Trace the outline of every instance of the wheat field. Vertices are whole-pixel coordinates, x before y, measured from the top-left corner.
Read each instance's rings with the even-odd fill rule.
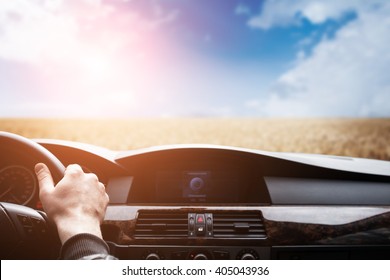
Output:
[[[371,158],[390,160],[390,119],[263,119],[229,118],[163,118],[159,119],[97,119],[93,120],[79,119],[0,119],[0,130],[16,133],[31,138],[52,138],[83,142],[100,146],[115,150],[126,150],[168,144],[195,143],[202,143],[233,146],[258,149],[267,151],[312,153]]]

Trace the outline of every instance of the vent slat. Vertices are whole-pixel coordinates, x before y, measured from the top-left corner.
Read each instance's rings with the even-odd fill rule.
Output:
[[[139,211],[134,233],[134,238],[188,238],[188,213],[184,212],[171,212],[167,213],[155,211],[143,211]],[[249,212],[218,211],[212,213],[213,223],[213,237],[227,239],[241,238],[262,239],[266,238],[266,233],[261,214],[260,212]]]
[[[187,237],[188,233],[188,229],[187,220],[188,214],[180,212],[176,213],[170,213],[152,212],[154,213],[149,212],[139,211],[138,217],[134,233],[134,238],[151,238],[178,237],[183,238]]]
[[[233,212],[227,213],[219,212],[213,214],[213,219],[214,223],[213,228],[214,234],[214,238],[266,238],[266,234],[262,219],[260,212],[253,213],[243,212]]]
[[[235,226],[234,223],[219,223],[218,221],[214,220],[214,222],[216,225],[217,226],[223,227],[224,226],[229,227],[233,227]],[[264,225],[260,223],[257,220],[256,223],[249,224],[250,227],[264,227]]]
[[[230,228],[218,229],[214,228],[214,233],[221,232],[236,232],[238,231],[233,228],[232,228],[228,229]],[[265,230],[261,230],[261,229],[256,230],[252,229],[254,230],[242,231],[245,232],[265,232]]]

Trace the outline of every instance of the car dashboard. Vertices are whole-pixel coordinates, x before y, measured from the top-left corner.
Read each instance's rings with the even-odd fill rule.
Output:
[[[174,145],[119,152],[80,143],[47,139],[34,140],[52,153],[65,165],[79,163],[86,172],[94,172],[105,185],[110,201],[102,227],[103,238],[109,245],[111,253],[119,259],[299,259],[390,259],[390,163],[385,161],[319,155],[276,153],[231,147],[207,145]],[[16,200],[10,196],[4,195],[8,202],[19,203],[37,209],[41,207],[38,197],[37,184],[31,176],[34,160],[25,155],[11,156],[6,155],[1,161],[0,184],[10,171],[9,167],[22,166],[24,172],[14,174],[27,177],[29,189]],[[21,197],[28,197],[24,202]]]

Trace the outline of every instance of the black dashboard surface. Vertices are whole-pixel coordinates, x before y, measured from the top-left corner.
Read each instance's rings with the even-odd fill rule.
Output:
[[[84,144],[40,138],[37,142],[52,152],[65,165],[78,162],[86,172],[94,172],[105,185],[110,201],[102,228],[104,238],[109,244],[113,255],[125,259],[254,259],[307,258],[323,259],[390,258],[390,163],[385,161],[316,155],[273,153],[239,148],[205,145],[182,145],[155,147],[147,149],[119,152]],[[5,158],[1,162],[3,169],[9,164],[27,164],[27,168],[31,168],[31,162],[20,155],[9,162]],[[26,205],[39,210],[39,200],[36,194]]]

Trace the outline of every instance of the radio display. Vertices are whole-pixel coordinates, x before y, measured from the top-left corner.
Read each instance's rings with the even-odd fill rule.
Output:
[[[158,201],[167,202],[182,202],[205,203],[216,203],[228,201],[232,203],[238,202],[242,196],[242,187],[240,188],[237,172],[231,170],[223,172],[224,171],[198,170],[182,170],[178,171],[159,171],[156,175],[156,195]]]

